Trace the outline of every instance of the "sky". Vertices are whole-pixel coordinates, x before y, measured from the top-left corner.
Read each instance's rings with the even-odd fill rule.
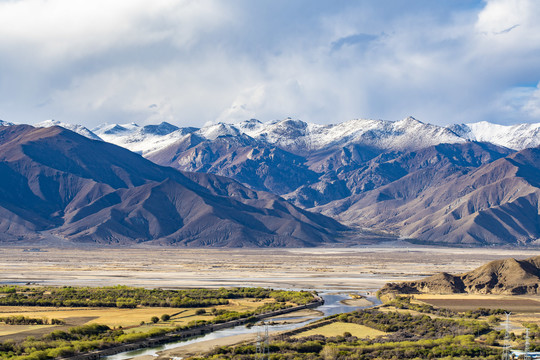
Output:
[[[357,118],[396,120],[412,116],[424,122],[442,125],[483,121],[505,124],[540,122],[540,0],[408,0],[293,0],[92,0],[0,0],[0,120],[31,124],[50,119],[93,127],[103,123],[126,123],[151,124],[166,121],[179,126],[200,126],[216,122],[235,122],[252,118],[267,121],[289,117],[319,124],[337,123]]]

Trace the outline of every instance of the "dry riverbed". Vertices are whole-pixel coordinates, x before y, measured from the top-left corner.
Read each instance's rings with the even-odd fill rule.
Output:
[[[185,249],[172,248],[106,249],[93,248],[79,249],[48,249],[42,252],[26,251],[22,248],[0,248],[0,283],[94,286],[118,285],[171,288],[241,286],[255,286],[280,288],[343,290],[376,290],[389,281],[411,280],[442,271],[459,273],[471,270],[489,261],[508,257],[523,258],[535,255],[534,251],[526,250],[430,248],[397,243],[396,247],[365,247],[338,249],[325,248],[303,249]]]

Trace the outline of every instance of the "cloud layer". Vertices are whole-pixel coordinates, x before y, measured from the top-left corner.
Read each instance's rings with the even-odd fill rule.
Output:
[[[540,23],[540,4],[537,0],[436,1],[337,1],[161,0],[150,3],[142,0],[0,0],[0,118],[10,121],[34,123],[49,118],[92,126],[105,122],[124,122],[153,123],[161,121],[198,126],[210,121],[235,121],[254,117],[266,121],[290,116],[318,123],[332,123],[360,117],[396,120],[411,115],[427,122],[443,124],[486,120],[503,124],[540,121]]]

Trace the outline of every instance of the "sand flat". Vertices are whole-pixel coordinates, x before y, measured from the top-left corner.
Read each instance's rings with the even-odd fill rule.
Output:
[[[492,260],[513,257],[522,259],[535,255],[533,251],[528,250],[436,248],[415,246],[405,247],[401,243],[399,247],[318,248],[312,249],[189,249],[167,248],[118,248],[50,249],[40,252],[25,252],[24,248],[10,247],[0,248],[0,270],[2,274],[1,283],[94,286],[115,285],[119,284],[133,286],[173,288],[239,286],[255,286],[296,289],[377,290],[389,281],[413,280],[442,271],[459,273],[471,270]]]

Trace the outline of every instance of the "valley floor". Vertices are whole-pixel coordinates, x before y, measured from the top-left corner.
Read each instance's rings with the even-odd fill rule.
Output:
[[[421,247],[400,243],[393,246],[382,246],[347,248],[262,249],[191,249],[169,248],[127,249],[123,248],[111,249],[92,248],[82,249],[46,249],[29,251],[25,248],[9,247],[0,248],[0,269],[2,276],[0,284],[24,284],[98,286],[119,285],[171,288],[240,286],[255,286],[280,288],[332,290],[377,290],[387,282],[418,279],[424,276],[443,271],[455,274],[471,270],[491,260],[513,257],[520,259],[540,254],[540,250],[536,251],[517,249],[497,249],[485,248],[473,249]]]
[[[512,257],[521,259],[540,254],[540,250],[482,248],[477,249],[448,248],[415,246],[402,242],[393,242],[385,245],[348,248],[262,249],[229,249],[127,248],[106,249],[96,248],[72,249],[6,247],[0,248],[0,284],[24,284],[94,286],[124,285],[144,287],[171,288],[249,286],[295,289],[310,289],[346,292],[375,292],[387,282],[412,280],[443,271],[456,274],[472,270],[492,260]],[[244,335],[195,344],[174,350],[174,355],[187,356],[206,351],[216,346],[228,345],[253,339]],[[536,322],[537,310],[515,320]],[[430,304],[441,300],[434,295],[423,300]]]

